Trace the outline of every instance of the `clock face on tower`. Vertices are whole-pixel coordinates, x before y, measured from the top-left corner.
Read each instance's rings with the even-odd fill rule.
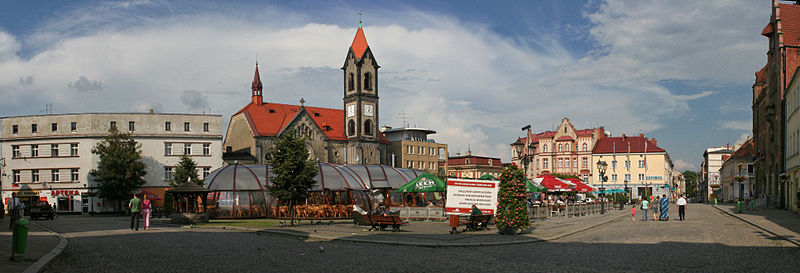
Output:
[[[365,116],[373,116],[373,105],[364,105],[364,110]]]
[[[355,116],[355,105],[348,105],[347,108],[347,117],[350,117]]]

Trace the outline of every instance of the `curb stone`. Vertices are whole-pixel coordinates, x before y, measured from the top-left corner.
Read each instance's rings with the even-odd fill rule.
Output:
[[[53,231],[31,221],[32,224],[37,226],[37,227],[47,231],[55,236],[59,237],[59,243],[47,254],[41,257],[34,263],[27,268],[23,273],[36,273],[41,272],[54,261],[56,257],[61,254],[68,245],[68,241],[65,236],[59,233]]]
[[[800,243],[785,237],[774,232],[757,224],[743,218],[733,213],[727,211],[718,207],[715,205],[711,205],[711,206],[720,211],[726,214],[742,221],[766,232],[777,237],[789,242],[795,245],[800,247]]]

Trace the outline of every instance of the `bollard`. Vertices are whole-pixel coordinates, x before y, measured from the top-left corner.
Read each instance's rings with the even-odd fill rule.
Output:
[[[741,201],[737,201],[737,212],[740,213],[742,212],[742,203]]]
[[[718,199],[714,198],[714,204],[717,205],[717,200]]]
[[[23,254],[25,252],[28,234],[28,220],[23,218],[15,222],[13,226],[12,237],[12,256],[14,252],[15,253]]]

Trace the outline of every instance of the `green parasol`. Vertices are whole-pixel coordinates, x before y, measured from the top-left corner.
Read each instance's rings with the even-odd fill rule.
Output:
[[[437,177],[429,173],[423,173],[423,174],[414,179],[408,183],[398,188],[398,193],[433,192],[441,192],[445,191],[446,183]]]
[[[526,179],[526,185],[527,191],[528,193],[541,192],[547,192],[547,188],[529,179]]]
[[[486,174],[482,175],[482,176],[477,179],[479,180],[500,180],[498,179],[492,175],[490,174]]]

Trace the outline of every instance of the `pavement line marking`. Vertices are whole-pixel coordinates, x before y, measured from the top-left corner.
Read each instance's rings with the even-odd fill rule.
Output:
[[[44,271],[45,268],[52,263],[57,256],[61,254],[68,245],[68,241],[65,236],[59,233],[53,231],[33,222],[29,222],[34,225],[40,228],[47,231],[56,236],[59,237],[60,240],[56,247],[52,249],[49,253],[41,257],[34,263],[25,270],[24,273],[38,273]]]
[[[742,221],[766,232],[800,247],[800,243],[790,239],[778,234],[758,225],[738,216],[720,208],[714,205],[711,206],[714,207],[714,208],[726,214]]]

